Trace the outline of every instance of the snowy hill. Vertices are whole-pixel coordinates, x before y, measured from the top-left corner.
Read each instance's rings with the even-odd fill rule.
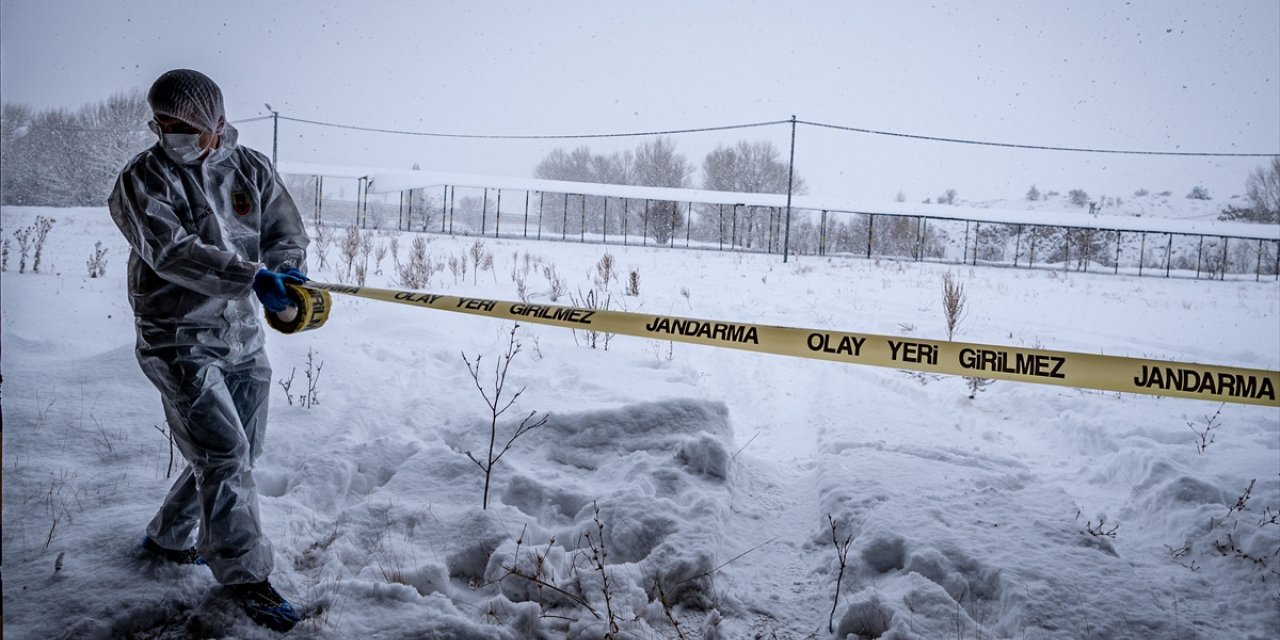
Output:
[[[492,366],[508,346],[511,323],[336,296],[332,317],[320,331],[268,336],[275,385],[265,454],[256,469],[264,527],[276,545],[275,584],[311,616],[292,635],[310,638],[1213,638],[1274,638],[1280,619],[1280,410],[997,382],[970,398],[966,380],[616,336],[598,349],[568,330],[522,324],[508,385],[526,390],[499,430],[506,435],[530,411],[550,419],[517,442],[495,468],[489,509],[481,509],[484,476],[468,456],[488,445],[490,416],[461,356]],[[39,273],[18,273],[15,254],[3,274],[4,470],[4,629],[9,638],[275,638],[241,615],[203,567],[164,567],[142,558],[135,546],[174,475],[158,396],[137,367],[124,272],[127,248],[104,209],[5,209],[0,220],[7,236],[41,216],[55,218]],[[492,254],[492,270],[437,273],[423,290],[514,301],[522,288],[532,301],[565,304],[596,286],[618,308],[763,323],[945,339],[940,280],[949,271],[965,285],[969,306],[958,340],[1280,369],[1280,283],[1209,281],[807,257],[783,265],[777,256],[610,246],[619,279],[597,284],[601,245],[424,236],[433,260],[447,265],[475,249]],[[1127,198],[1106,213],[1197,218],[1220,205],[1174,196]],[[416,233],[380,232],[373,238],[388,254],[370,258],[370,286],[398,287],[392,256],[405,262]],[[313,250],[311,277],[333,283],[347,278],[331,245],[324,267]],[[84,263],[98,241],[109,250],[106,277],[88,278]],[[310,360],[322,366],[310,409],[298,400]],[[979,204],[1063,208],[1054,200]],[[623,293],[634,270],[640,295]],[[557,276],[567,292],[553,300]]]

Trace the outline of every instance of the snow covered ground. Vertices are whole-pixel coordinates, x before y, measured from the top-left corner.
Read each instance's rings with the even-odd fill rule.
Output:
[[[292,401],[275,385],[266,451],[256,471],[264,525],[276,544],[275,584],[310,614],[293,636],[323,638],[601,638],[722,638],[1275,638],[1280,626],[1280,410],[997,382],[971,398],[962,379],[618,337],[596,350],[567,330],[523,324],[507,385],[526,390],[499,430],[505,434],[531,410],[551,418],[517,442],[495,467],[489,509],[482,509],[483,474],[466,454],[488,448],[489,413],[461,357],[480,357],[486,372],[507,348],[512,323],[335,296],[336,308],[322,330],[267,339],[277,380],[293,376]],[[273,638],[233,607],[204,567],[161,566],[140,557],[135,545],[170,484],[170,456],[159,399],[136,365],[124,275],[127,250],[104,209],[4,209],[1,222],[6,238],[41,215],[56,219],[38,273],[19,274],[15,254],[2,277],[4,434],[4,631],[9,638]],[[844,259],[803,258],[609,246],[622,278],[608,284],[615,309],[945,339],[940,280],[949,269],[965,285],[970,309],[957,340],[1280,369],[1280,287],[1275,280],[1219,282]],[[487,239],[494,268],[457,278],[446,268],[424,290],[515,300],[515,275],[525,277],[531,300],[550,301],[543,267],[554,267],[574,295],[588,291],[605,248],[588,244]],[[477,240],[428,235],[435,260],[462,256]],[[90,280],[84,263],[98,240],[109,250],[106,277]],[[323,365],[310,409],[299,405],[309,356]],[[397,287],[388,252],[369,286]],[[338,281],[337,251],[330,248],[327,268],[310,265],[313,278]],[[639,296],[622,294],[632,270],[639,274]],[[406,261],[414,234],[399,234],[399,258]]]

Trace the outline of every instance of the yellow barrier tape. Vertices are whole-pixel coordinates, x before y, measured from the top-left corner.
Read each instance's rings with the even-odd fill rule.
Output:
[[[333,284],[310,281],[303,286],[317,290],[408,305],[568,328],[816,359],[927,372],[1112,391],[1279,407],[1280,372],[1274,371],[1069,352],[764,325],[464,297]]]

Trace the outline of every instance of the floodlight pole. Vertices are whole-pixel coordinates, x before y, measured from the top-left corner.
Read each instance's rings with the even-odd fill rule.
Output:
[[[795,144],[796,116],[793,114],[791,118],[791,135],[790,158],[788,168],[788,186],[786,212],[786,226],[784,238],[784,263],[788,263],[789,251],[789,239],[791,212]]]

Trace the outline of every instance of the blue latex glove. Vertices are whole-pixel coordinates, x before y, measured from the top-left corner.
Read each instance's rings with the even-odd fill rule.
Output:
[[[309,278],[295,267],[290,267],[282,273],[287,276],[291,276],[299,280],[298,285],[311,279]]]
[[[306,281],[305,276],[275,272],[263,268],[256,273],[252,287],[255,293],[264,306],[269,312],[276,313],[283,311],[292,304],[286,293],[285,284],[301,284]],[[297,272],[296,268],[291,270]]]

